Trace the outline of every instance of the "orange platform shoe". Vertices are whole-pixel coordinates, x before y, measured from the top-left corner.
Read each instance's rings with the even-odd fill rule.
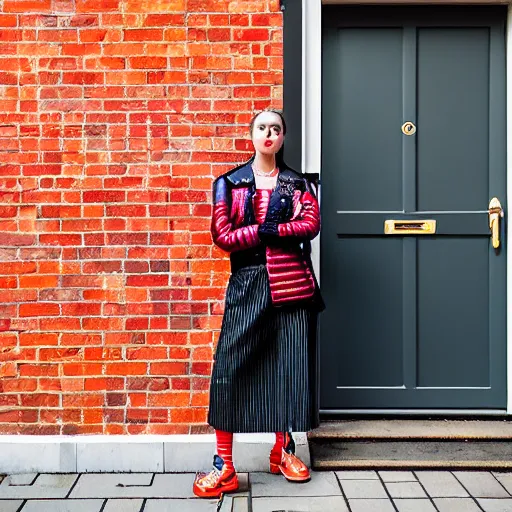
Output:
[[[280,447],[274,446],[270,454],[270,473],[277,474],[281,473],[288,481],[295,482],[305,482],[309,481],[311,477],[310,472],[306,465],[295,455],[295,443],[289,434],[286,434],[286,442],[285,447]]]
[[[219,498],[221,494],[236,491],[239,487],[237,475],[234,468],[228,468],[220,456],[215,455],[213,461],[213,469],[209,473],[197,475],[193,485],[193,491],[196,496],[204,498]]]

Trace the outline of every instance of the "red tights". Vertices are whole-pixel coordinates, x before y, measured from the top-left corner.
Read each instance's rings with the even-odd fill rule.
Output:
[[[219,430],[216,430],[217,450],[217,454],[222,458],[224,462],[228,467],[234,469],[232,452],[233,442],[233,433]],[[276,442],[275,447],[280,450],[284,446],[285,442],[285,434],[282,432],[276,432]]]
[[[221,457],[228,468],[234,469],[233,462],[232,454],[233,438],[233,433],[219,430],[216,430],[217,450],[217,454]]]
[[[283,432],[276,432],[276,436],[275,449],[279,451],[280,452],[282,448],[286,447],[285,446],[285,433]]]

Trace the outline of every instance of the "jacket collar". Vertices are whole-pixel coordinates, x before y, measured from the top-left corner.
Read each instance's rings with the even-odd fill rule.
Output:
[[[252,158],[251,160],[235,168],[226,174],[226,179],[231,182],[233,186],[252,186],[255,182],[254,174],[252,168]],[[302,182],[303,178],[300,173],[297,172],[286,166],[279,170],[278,181],[283,182]]]
[[[231,182],[233,186],[249,185],[249,186],[254,184],[254,175],[252,169],[252,160],[240,166],[236,167],[226,175],[226,179]]]

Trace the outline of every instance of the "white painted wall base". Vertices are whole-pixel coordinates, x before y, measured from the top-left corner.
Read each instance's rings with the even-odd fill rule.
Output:
[[[10,474],[29,473],[122,472],[192,472],[209,470],[215,449],[215,435],[180,435],[158,436],[154,435],[116,436],[95,435],[89,436],[15,436],[5,435],[0,437],[0,473]],[[236,467],[239,472],[260,471],[268,471],[268,456],[274,441],[274,434],[235,434],[233,454]],[[310,456],[306,433],[294,434],[297,455],[309,466]]]

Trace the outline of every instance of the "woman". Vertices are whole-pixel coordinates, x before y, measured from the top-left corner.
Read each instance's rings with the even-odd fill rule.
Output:
[[[213,209],[211,230],[214,243],[230,253],[231,273],[227,289],[224,315],[212,373],[208,422],[216,430],[217,448],[211,473],[196,477],[193,489],[196,495],[202,497],[219,497],[221,493],[238,489],[238,481],[232,458],[233,432],[276,432],[276,442],[270,454],[269,466],[272,473],[281,474],[289,481],[306,481],[310,479],[309,469],[295,456],[292,431],[306,432],[318,425],[315,395],[315,346],[316,314],[323,306],[309,256],[310,240],[320,232],[319,206],[305,175],[295,172],[284,163],[282,156],[286,125],[282,114],[274,109],[257,114],[251,122],[249,131],[256,152],[249,161],[219,177],[213,185]]]

